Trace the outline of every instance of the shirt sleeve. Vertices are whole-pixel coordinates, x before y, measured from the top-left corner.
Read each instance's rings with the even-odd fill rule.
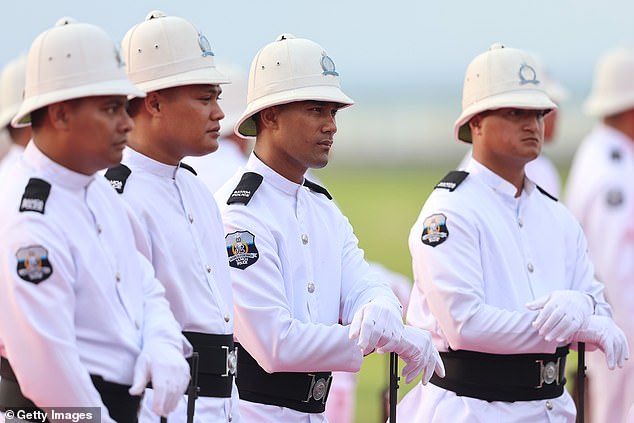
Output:
[[[81,407],[101,407],[103,421],[111,421],[99,394],[92,382],[88,371],[81,362],[77,349],[75,327],[75,265],[70,248],[65,239],[65,235],[47,226],[43,218],[32,213],[11,225],[6,225],[0,250],[0,331],[7,355],[24,394],[40,407],[66,406]]]

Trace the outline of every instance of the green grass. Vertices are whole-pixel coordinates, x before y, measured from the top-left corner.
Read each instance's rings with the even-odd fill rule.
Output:
[[[392,270],[412,278],[411,261],[407,241],[410,229],[416,219],[425,200],[437,182],[446,174],[450,167],[440,168],[387,168],[383,169],[330,166],[315,173],[328,189],[341,209],[350,221],[368,260],[379,262]],[[356,398],[356,423],[384,423],[380,395],[388,383],[389,355],[372,354],[366,358],[359,374]],[[400,398],[414,386],[419,379],[408,385],[401,383],[399,393]]]

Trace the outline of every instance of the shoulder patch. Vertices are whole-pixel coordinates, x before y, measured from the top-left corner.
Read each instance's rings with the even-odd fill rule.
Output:
[[[450,171],[434,188],[448,189],[451,193],[465,180],[469,173],[464,171]]]
[[[21,248],[16,252],[17,266],[17,273],[19,277],[27,282],[32,283],[37,285],[51,276],[53,272],[53,268],[48,258],[48,252],[42,245],[35,245]]]
[[[51,184],[39,178],[30,178],[26,186],[20,203],[19,212],[33,211],[43,214],[45,213],[45,205],[50,193]]]
[[[197,176],[197,173],[193,167],[185,163],[181,162],[179,163],[179,167],[183,168],[189,171],[195,175]]]
[[[447,217],[443,214],[432,214],[424,220],[421,240],[423,244],[435,247],[447,240],[449,235],[447,225]]]
[[[538,185],[536,185],[538,190],[543,194],[548,197],[554,201],[558,202],[558,199],[554,196],[549,193]]]
[[[124,193],[124,189],[127,179],[131,173],[131,170],[127,166],[123,164],[119,164],[119,165],[108,169],[104,174],[105,178],[109,181],[113,188],[120,194]]]
[[[327,190],[327,189],[317,184],[306,179],[304,179],[304,181],[303,185],[310,189],[310,190],[324,195],[330,200],[332,200],[332,196],[330,194]]]
[[[248,231],[238,231],[227,234],[225,238],[227,251],[229,259],[229,266],[243,270],[256,262],[259,258],[259,254],[255,242],[255,236]]]
[[[238,184],[227,200],[226,204],[243,203],[241,204],[247,205],[253,195],[259,187],[264,177],[254,172],[245,172]]]

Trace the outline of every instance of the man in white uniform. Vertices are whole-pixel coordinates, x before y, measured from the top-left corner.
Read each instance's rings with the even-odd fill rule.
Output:
[[[634,164],[634,53],[630,48],[621,47],[606,52],[597,64],[592,91],[585,104],[587,114],[598,119],[594,129],[582,142],[574,157],[567,183],[566,204],[582,225],[587,236],[589,253],[595,264],[596,277],[605,284],[605,295],[613,310],[615,321],[623,328],[630,343],[634,341],[634,291],[631,286],[634,275]],[[624,422],[629,405],[634,403],[634,363],[627,362],[623,371],[611,371],[605,364],[600,354],[590,353],[587,358],[589,394],[588,408],[592,422]]]
[[[5,176],[10,183],[0,185],[0,349],[1,356],[0,409],[39,407],[47,411],[56,407],[101,407],[101,422],[136,422],[142,388],[151,382],[157,393],[152,407],[158,414],[167,415],[176,405],[189,381],[189,370],[184,355],[190,347],[181,333],[150,264],[136,248],[143,245],[142,234],[127,207],[97,171],[119,162],[133,123],[126,111],[127,95],[144,96],[126,77],[114,45],[106,33],[98,27],[66,18],[36,38],[28,54],[25,99],[12,124],[16,126],[32,124],[33,137],[19,161]]]
[[[140,89],[147,93],[146,97],[131,99],[129,110],[135,124],[129,135],[129,142],[120,165],[109,169],[105,175],[138,216],[149,243],[150,258],[166,291],[166,296],[183,332],[199,355],[198,385],[200,398],[196,402],[195,422],[239,422],[237,389],[234,382],[235,360],[233,337],[233,304],[222,222],[213,195],[197,177],[193,169],[181,161],[185,156],[207,154],[218,149],[220,121],[224,116],[219,104],[220,85],[228,82],[228,78],[217,70],[209,41],[193,24],[181,17],[167,16],[161,11],[152,11],[145,20],[131,28],[123,37],[122,52],[129,78]],[[140,421],[156,423],[159,419],[150,412],[152,390],[147,390]],[[183,396],[170,420],[185,422],[187,413],[187,397]]]
[[[216,194],[225,225],[226,243],[233,285],[236,317],[235,334],[241,345],[238,356],[240,369],[237,379],[243,420],[258,422],[325,422],[324,410],[332,371],[358,371],[364,355],[376,350],[380,352],[395,351],[408,363],[404,370],[407,383],[423,370],[425,383],[434,371],[443,374],[443,368],[427,332],[403,326],[401,306],[386,282],[379,279],[366,262],[350,225],[324,188],[306,179],[304,175],[309,168],[320,168],[326,165],[337,127],[335,117],[338,110],[353,103],[341,90],[334,62],[318,44],[283,33],[255,56],[250,69],[247,108],[234,128],[242,137],[256,136],[254,151],[245,167],[237,172]]]
[[[18,111],[23,99],[24,87],[26,75],[26,56],[22,55],[12,60],[5,66],[0,74],[0,127],[10,141],[10,146],[5,155],[0,158],[0,180],[3,180],[3,175],[13,164],[20,157],[31,137],[31,127],[27,126],[15,128],[10,125],[12,119]]]
[[[432,378],[430,384],[417,386],[404,397],[398,408],[398,417],[408,422],[575,422],[575,403],[565,389],[564,367],[569,345],[584,341],[603,350],[610,367],[621,366],[628,355],[627,341],[610,316],[610,308],[603,296],[603,286],[594,277],[594,271],[586,253],[586,241],[580,226],[568,210],[525,176],[524,165],[539,155],[543,140],[544,115],[555,106],[541,87],[541,77],[531,56],[523,51],[496,44],[473,59],[467,69],[464,84],[462,114],[455,123],[454,132],[458,139],[473,143],[473,158],[464,171],[451,171],[430,195],[410,233],[409,244],[412,256],[415,282],[407,318],[408,323],[430,330],[446,367],[446,378]]]

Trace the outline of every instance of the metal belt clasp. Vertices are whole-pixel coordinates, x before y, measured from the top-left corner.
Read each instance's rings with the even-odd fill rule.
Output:
[[[237,372],[237,356],[238,352],[237,347],[230,351],[228,346],[222,346],[222,348],[225,352],[226,360],[225,373],[220,376],[226,377],[230,374],[235,376]]]
[[[328,376],[328,378],[320,378],[316,380],[315,374],[307,374],[312,377],[310,386],[307,397],[303,402],[308,402],[312,399],[316,401],[321,401],[322,405],[325,403],[329,387],[332,379],[332,375]]]
[[[560,365],[561,357],[558,357],[556,362],[550,361],[545,364],[543,360],[535,360],[539,365],[539,371],[540,383],[534,388],[541,388],[544,384],[552,384],[554,381],[556,385],[560,385]]]

